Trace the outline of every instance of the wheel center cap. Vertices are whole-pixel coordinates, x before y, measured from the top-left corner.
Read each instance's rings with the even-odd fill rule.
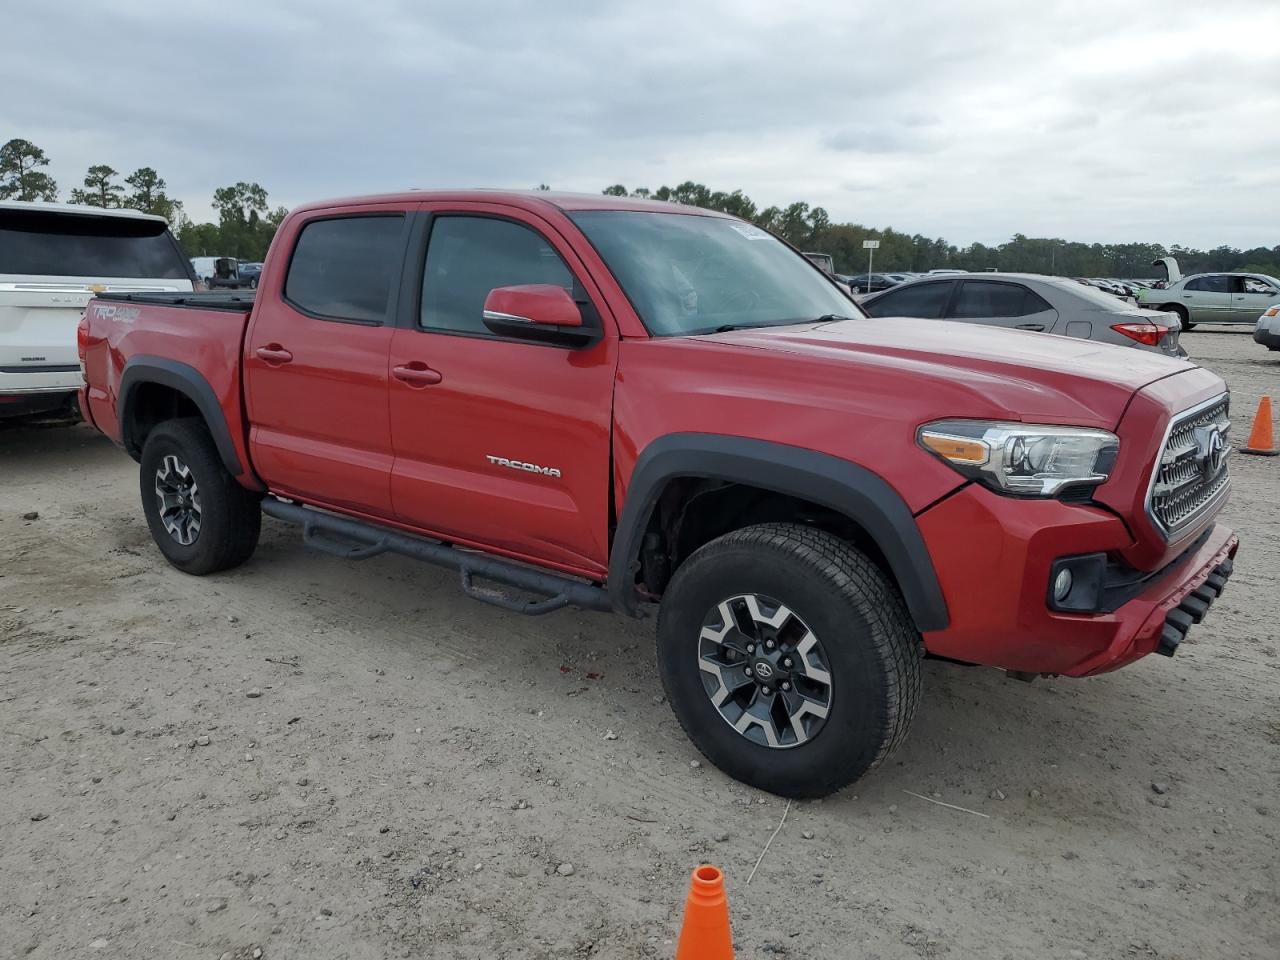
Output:
[[[754,663],[753,668],[756,678],[762,681],[769,681],[774,677],[776,670],[773,664],[767,660],[759,659]]]

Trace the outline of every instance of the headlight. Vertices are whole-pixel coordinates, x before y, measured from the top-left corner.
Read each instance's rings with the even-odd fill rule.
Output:
[[[1110,432],[1090,428],[981,421],[945,420],[924,425],[918,432],[918,441],[922,447],[945,461],[962,474],[983,483],[995,491],[1019,496],[1052,497],[1068,487],[1098,484],[1106,480],[1114,465],[1119,446],[1119,439]]]

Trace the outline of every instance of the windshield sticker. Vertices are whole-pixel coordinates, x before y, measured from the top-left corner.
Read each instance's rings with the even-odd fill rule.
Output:
[[[751,224],[734,222],[729,225],[737,232],[748,239],[755,240],[769,239],[772,236],[767,232]]]

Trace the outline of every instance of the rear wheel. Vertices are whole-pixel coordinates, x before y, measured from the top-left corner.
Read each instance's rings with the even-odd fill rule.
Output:
[[[194,417],[163,422],[148,434],[143,450],[140,468],[140,488],[144,513],[156,545],[174,567],[197,576],[236,567],[250,557],[257,545],[261,520],[259,497],[239,485],[224,466],[204,422]]]
[[[687,734],[708,759],[734,778],[780,795],[797,798],[823,796],[851,783],[880,763],[904,739],[920,697],[922,644],[898,591],[885,574],[861,552],[829,533],[796,524],[764,524],[732,532],[700,548],[678,568],[663,598],[658,627],[659,670],[672,707]]]
[[[1187,310],[1180,306],[1176,305],[1165,309],[1166,311],[1178,317],[1182,331],[1188,331],[1194,329],[1195,324],[1189,321],[1189,314]]]

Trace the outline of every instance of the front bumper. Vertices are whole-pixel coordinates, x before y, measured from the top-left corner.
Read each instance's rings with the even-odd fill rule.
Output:
[[[1254,341],[1271,349],[1280,349],[1280,324],[1273,320],[1272,323],[1277,329],[1273,331],[1260,325],[1256,327],[1253,336]]]
[[[1236,535],[1224,525],[1210,524],[1189,549],[1154,576],[1143,580],[1140,590],[1106,613],[1079,613],[1052,611],[1046,594],[1054,562],[1064,556],[1099,553],[1117,556],[1133,542],[1127,527],[1115,514],[1089,505],[1001,497],[977,485],[970,485],[918,517],[951,617],[947,629],[924,633],[925,648],[934,655],[1022,672],[1086,676],[1114,670],[1155,651],[1171,653],[1186,631],[1184,603],[1202,619],[1214,587],[1220,592],[1239,544]],[[1176,643],[1166,627],[1171,623],[1182,628]]]

